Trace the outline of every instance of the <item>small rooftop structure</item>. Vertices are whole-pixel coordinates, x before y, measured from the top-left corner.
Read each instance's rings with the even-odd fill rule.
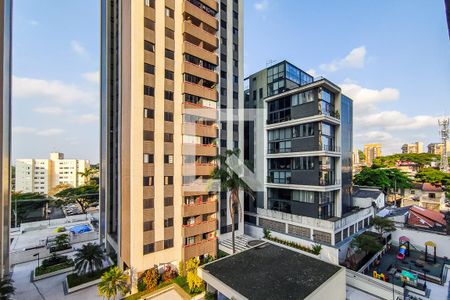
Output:
[[[203,266],[199,270],[200,277],[208,284],[208,291],[217,292],[230,299],[325,299],[329,300],[338,299],[345,299],[345,268],[327,263],[316,258],[269,242],[260,245],[230,256],[214,261]]]
[[[440,186],[437,186],[430,183],[423,183],[422,188],[421,186],[422,191],[433,192],[442,192],[443,190],[444,189]]]
[[[354,205],[359,207],[364,208],[375,205],[379,210],[385,206],[385,194],[377,187],[354,186],[352,196]]]

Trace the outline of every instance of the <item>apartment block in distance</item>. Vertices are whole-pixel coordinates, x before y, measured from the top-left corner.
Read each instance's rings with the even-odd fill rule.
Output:
[[[80,173],[90,168],[90,164],[88,160],[70,159],[65,159],[63,153],[55,152],[50,154],[50,159],[16,159],[16,175],[15,180],[16,184],[15,189],[19,192],[34,192],[47,194],[55,187],[59,185],[64,184],[76,187],[87,183],[87,178],[84,178]]]
[[[428,153],[432,154],[441,155],[443,155],[442,154],[444,150],[444,144],[442,143],[431,143],[427,145]],[[446,149],[447,148],[448,150],[446,151],[450,151],[450,141],[447,141]]]
[[[421,142],[416,142],[412,144],[404,144],[401,149],[403,154],[412,154],[423,153],[423,143]]]
[[[382,145],[380,144],[365,144],[364,147],[365,162],[367,166],[371,166],[374,159],[381,156],[382,154]]]
[[[219,107],[230,108],[239,106],[242,71],[240,41],[243,35],[240,30],[242,1],[188,0],[138,0],[134,1],[102,0],[101,114],[101,237],[108,249],[117,252],[119,264],[125,268],[132,267],[139,273],[156,265],[180,262],[195,257],[217,256],[217,231],[219,226],[228,229],[227,208],[223,218],[217,217],[221,204],[219,193],[209,189],[210,175],[216,166],[214,159],[220,150],[239,146],[239,126],[235,135],[233,129],[233,118],[224,121],[224,125],[219,132]]]
[[[281,61],[248,77],[248,88],[245,93],[245,106],[254,109],[253,114],[246,119],[245,130],[249,138],[246,137],[245,158],[253,162],[257,174],[263,173],[264,191],[257,192],[257,202],[245,201],[245,229],[247,234],[260,237],[263,228],[271,230],[274,236],[287,240],[292,240],[303,245],[322,244],[328,260],[338,264],[341,254],[338,247],[350,240],[352,235],[368,227],[374,212],[371,203],[364,207],[355,209],[352,200],[353,100],[344,95],[337,85],[324,78],[315,79],[301,69],[286,61]]]
[[[0,185],[0,278],[9,274],[9,248],[10,242],[9,238],[10,224],[10,151],[11,139],[10,135],[11,129],[11,122],[10,118],[11,112],[11,48],[12,26],[12,1],[8,0],[0,0],[0,71],[1,69],[0,78],[0,176],[1,180]]]

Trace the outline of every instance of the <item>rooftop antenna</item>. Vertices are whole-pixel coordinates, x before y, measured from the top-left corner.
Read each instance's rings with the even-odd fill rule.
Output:
[[[438,120],[439,128],[439,132],[442,139],[443,146],[443,150],[441,155],[440,170],[447,173],[449,171],[448,158],[447,153],[448,149],[447,148],[447,142],[449,138],[449,120],[448,118],[446,119]]]

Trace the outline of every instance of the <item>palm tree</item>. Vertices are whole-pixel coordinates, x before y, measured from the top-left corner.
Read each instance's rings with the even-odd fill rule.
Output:
[[[233,150],[226,150],[224,154],[220,154],[216,157],[216,161],[220,163],[217,168],[211,174],[212,179],[216,180],[220,180],[220,187],[222,191],[228,190],[229,194],[229,208],[232,224],[232,249],[235,254],[235,215],[237,211],[239,220],[243,219],[242,218],[241,203],[239,195],[239,191],[243,191],[247,194],[254,200],[254,197],[248,185],[239,175],[241,167],[239,166],[233,166],[233,169],[228,163],[230,158],[235,157],[239,158],[240,149],[235,149]]]
[[[91,180],[91,176],[97,174],[97,169],[91,168],[84,168],[86,169],[82,172],[78,172],[78,174],[86,179],[86,182],[90,182]]]
[[[103,267],[103,262],[105,255],[101,246],[93,243],[89,243],[82,246],[82,248],[78,249],[74,259],[75,263],[75,268],[80,276],[84,274],[90,273]]]
[[[98,286],[99,295],[104,297],[109,300],[110,299],[115,299],[117,294],[120,293],[123,297],[129,290],[128,279],[129,279],[127,275],[120,269],[116,265],[103,274],[101,277],[101,280]]]
[[[0,279],[0,300],[5,300],[12,299],[12,297],[15,293],[15,289],[12,284],[13,280],[8,277],[5,277]]]

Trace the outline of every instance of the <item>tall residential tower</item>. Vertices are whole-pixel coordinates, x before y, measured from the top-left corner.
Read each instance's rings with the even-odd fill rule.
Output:
[[[233,120],[217,112],[219,108],[237,108],[241,102],[242,56],[242,1],[188,0],[138,0],[134,1],[102,0],[101,135],[101,237],[109,248],[117,253],[121,264],[141,272],[156,265],[184,260],[194,257],[215,256],[217,252],[217,230],[222,227],[226,233],[229,220],[226,204],[216,191],[211,191],[209,184],[210,175],[216,165],[214,159],[221,149],[239,147],[239,133],[243,134],[238,125],[234,135]]]
[[[11,52],[12,18],[12,1],[8,0],[0,0],[0,15],[1,17],[0,28],[0,86],[0,176],[1,180],[0,185],[0,278],[9,273],[9,241],[10,219],[10,151],[11,139],[10,135],[11,95]]]

